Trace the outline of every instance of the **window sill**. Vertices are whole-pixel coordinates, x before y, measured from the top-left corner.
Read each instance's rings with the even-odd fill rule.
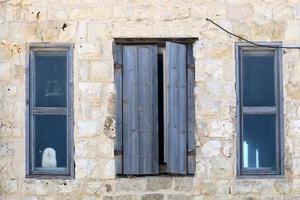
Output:
[[[284,179],[285,177],[284,175],[280,175],[264,174],[258,174],[256,175],[239,175],[238,174],[237,179]]]
[[[116,179],[123,178],[139,178],[154,177],[171,177],[169,178],[176,177],[193,177],[196,175],[192,174],[174,174],[162,173],[160,174],[154,174],[150,175],[152,174],[142,175],[124,175],[120,174],[116,175]]]
[[[29,174],[25,176],[25,178],[34,179],[55,179],[68,180],[75,179],[74,175],[51,175],[47,174],[49,175],[35,174]]]

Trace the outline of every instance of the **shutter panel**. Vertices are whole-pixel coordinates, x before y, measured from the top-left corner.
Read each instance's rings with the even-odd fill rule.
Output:
[[[194,62],[192,46],[190,44],[187,49],[187,61],[188,65],[187,72],[187,92],[188,96],[187,109],[188,122],[187,126],[188,130],[188,174],[194,174],[195,170],[195,101],[194,96],[195,76],[195,62]]]
[[[115,156],[116,162],[115,160],[116,168],[116,173],[118,174],[122,174],[122,123],[122,74],[122,47],[121,45],[118,45],[114,46],[114,77],[115,81],[116,97],[116,128],[115,149]]]
[[[124,46],[123,49],[123,142],[124,160],[124,174],[158,174],[158,125],[157,120],[158,116],[157,97],[157,46],[148,45],[146,46]]]
[[[187,109],[186,95],[187,97],[186,78],[186,46],[184,45],[168,42],[166,44],[166,55],[165,78],[165,97],[166,117],[165,119],[167,140],[165,144],[167,159],[167,171],[170,173],[183,174],[187,173]]]

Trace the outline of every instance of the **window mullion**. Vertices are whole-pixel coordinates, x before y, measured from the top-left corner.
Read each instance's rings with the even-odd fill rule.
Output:
[[[68,113],[68,108],[66,107],[33,107],[32,110],[32,114],[39,115],[67,115]]]
[[[242,108],[242,113],[245,114],[276,114],[278,111],[276,106],[251,106],[247,107],[245,106],[243,107]]]

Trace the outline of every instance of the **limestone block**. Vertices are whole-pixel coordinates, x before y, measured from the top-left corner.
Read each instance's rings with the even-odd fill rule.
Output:
[[[84,43],[80,43],[77,47],[78,57],[80,59],[97,59],[102,58],[103,53],[101,44],[99,43],[92,43],[82,42]]]
[[[13,145],[12,141],[6,140],[0,140],[0,156],[10,156],[14,155],[15,150]]]
[[[57,188],[58,192],[62,194],[77,194],[75,193],[80,194],[81,192],[81,184],[79,180],[64,180],[59,182],[58,181]]]
[[[15,96],[16,96],[17,92],[17,90],[18,90],[16,85],[12,84],[6,84],[5,86],[4,84],[3,90],[5,98],[11,98]]]
[[[230,121],[222,120],[224,121],[219,120],[217,121],[212,121],[210,125],[210,136],[213,137],[229,138],[232,137],[234,130],[234,126]]]
[[[253,16],[254,12],[252,4],[246,3],[233,3],[228,5],[228,18],[234,20],[240,20],[251,19]]]
[[[162,194],[146,194],[142,196],[142,200],[163,200],[164,199],[164,195]]]
[[[206,43],[205,56],[207,58],[213,58],[224,59],[234,59],[234,43],[231,41],[210,41],[207,45]]]
[[[293,18],[293,13],[294,15],[293,8],[293,7],[288,6],[284,4],[276,4],[278,5],[273,5],[272,10],[272,18],[276,20],[278,19],[280,20],[285,19],[289,19]]]
[[[191,191],[193,188],[193,177],[175,177],[174,180],[174,189],[177,191]]]
[[[203,156],[206,157],[211,157],[218,156],[220,153],[221,146],[221,142],[218,140],[211,140],[207,142],[202,146],[201,151]]]
[[[137,37],[135,36],[144,37],[149,37],[154,34],[154,30],[160,30],[158,29],[154,29],[153,24],[153,23],[146,21],[140,22],[142,21],[126,21],[126,23],[123,21],[119,20],[115,22],[113,28],[113,37]]]
[[[151,191],[164,190],[168,189],[172,187],[172,179],[168,177],[148,177],[147,180],[147,191]]]
[[[108,139],[103,135],[101,135],[97,140],[97,144],[96,144],[94,149],[93,150],[97,156],[98,158],[113,159],[114,157],[114,140]]]
[[[300,159],[296,158],[295,157],[292,161],[292,171],[293,175],[299,175],[300,173]]]
[[[108,62],[102,61],[94,60],[90,62],[90,80],[93,81],[113,81],[114,77],[114,73],[113,62]]]
[[[208,81],[210,80],[214,81],[218,80],[219,81],[224,79],[224,72],[223,65],[222,61],[218,60],[208,60],[206,61],[196,60],[195,67],[196,65],[195,74],[195,81]]]
[[[100,96],[105,89],[103,84],[97,83],[88,82],[86,83],[79,83],[79,89],[81,98],[82,97],[95,97]]]
[[[88,22],[87,27],[87,38],[89,42],[97,41],[101,41],[105,39],[111,38],[112,36],[111,37],[112,32],[112,28],[111,24],[107,23],[97,22]]]
[[[300,131],[300,120],[291,120],[290,123],[289,127],[290,125],[290,134],[293,135],[297,135]]]
[[[275,188],[278,193],[283,194],[287,194],[291,192],[291,188],[289,183],[285,180],[277,180],[274,185],[275,185]]]
[[[183,199],[188,200],[192,200],[193,198],[193,196],[191,196],[180,194],[171,194],[167,196],[167,199],[170,200],[182,200]]]
[[[91,63],[87,60],[79,60],[79,65],[78,63],[79,67],[78,66],[79,74],[79,80],[82,81],[88,81],[90,77],[90,70],[89,63]]]
[[[42,22],[37,24],[36,33],[39,38],[43,41],[50,41],[57,40],[59,36],[61,29],[62,25],[64,25],[60,22],[54,21],[50,22]]]
[[[76,166],[75,170],[75,174],[76,178],[80,178],[78,179],[85,178],[99,178],[100,176],[99,166],[98,165],[96,160],[94,159],[77,159],[79,160],[75,160]]]
[[[95,139],[92,138],[90,139],[85,138],[84,140],[76,142],[75,147],[75,154],[76,158],[95,158],[96,154],[94,149],[96,148],[96,143]]]
[[[222,102],[218,100],[213,100],[213,98],[195,98],[199,101],[196,101],[196,106],[197,110],[196,113],[196,117],[198,114],[207,115],[211,115],[218,114],[222,108],[221,109],[222,103]]]
[[[216,183],[215,185],[214,182],[208,180],[204,181],[206,180],[199,181],[201,180],[197,181],[197,185],[195,185],[195,189],[202,195],[211,196],[209,195],[214,195],[217,191]]]
[[[235,142],[229,141],[225,141],[223,147],[223,154],[228,157],[231,157],[233,154],[232,147],[233,149],[234,143]]]
[[[78,24],[76,34],[76,41],[78,42],[82,42],[80,43],[87,41],[87,21],[83,21],[85,20],[78,22]]]
[[[246,38],[250,38],[251,36],[251,24],[247,23],[244,22],[246,21],[233,20],[232,23],[232,28],[233,26],[232,30],[236,35]]]
[[[294,6],[293,9],[293,15],[295,19],[300,19],[300,5],[296,5],[298,6]]]
[[[296,83],[290,83],[290,84],[286,86],[286,91],[289,98],[298,99],[299,99],[300,95],[299,93],[300,91],[300,82]]]
[[[92,19],[99,20],[104,20],[109,19],[112,15],[112,7],[109,5],[103,5],[99,4],[96,6],[90,7],[84,6],[80,8],[77,8],[70,10],[69,14],[69,18],[75,20],[94,20]]]
[[[100,174],[99,175],[101,179],[111,179],[115,178],[116,171],[115,168],[115,163],[114,159],[99,159],[98,161],[98,165],[100,170]]]
[[[72,42],[76,40],[77,23],[76,23],[69,21],[64,21],[60,24],[59,41],[64,42],[72,43]]]
[[[227,9],[228,11],[228,4],[226,3],[218,3],[214,1],[212,2],[214,3],[207,3],[206,6],[208,8],[207,11],[207,17],[211,18],[212,19],[226,19],[228,14]]]
[[[218,157],[213,159],[212,158],[211,163],[213,172],[212,173],[214,177],[216,177],[223,178],[232,176],[234,174],[233,167],[236,166],[232,164],[234,160],[221,157]]]
[[[99,129],[99,123],[97,121],[93,120],[87,120],[85,121],[79,121],[78,124],[78,134],[82,137],[92,137],[100,134]]]
[[[238,181],[234,184],[233,185],[231,189],[232,194],[241,194],[245,195],[250,193],[251,192],[253,188],[253,184],[255,184],[255,181]]]
[[[11,76],[11,66],[9,62],[5,62],[7,63],[0,63],[0,80],[2,81],[9,80]]]
[[[300,21],[299,20],[295,21],[297,20],[293,21],[288,21],[287,24],[286,30],[284,38],[285,41],[287,42],[292,41],[290,42],[295,42],[295,44],[298,40],[299,41],[300,36],[300,32],[296,30],[299,30],[300,25]]]
[[[120,178],[116,183],[116,191],[122,192],[129,192],[138,191],[142,192],[146,190],[146,179],[144,178]],[[147,184],[148,186],[148,183]]]
[[[114,200],[138,200],[139,198],[137,196],[132,194],[133,195],[119,195],[111,199]]]
[[[65,7],[60,6],[62,5],[58,5],[53,2],[54,3],[50,6],[48,5],[49,9],[48,7],[46,15],[47,15],[47,20],[52,21],[60,20],[61,21],[68,20],[69,10]],[[41,12],[41,16],[45,15],[45,13],[43,12]],[[58,6],[53,6],[56,5]]]
[[[18,188],[17,185],[17,180],[11,179],[13,180],[1,180],[0,183],[0,193],[4,193],[3,192],[7,194],[14,194],[16,193]]]
[[[90,195],[97,195],[101,194],[102,190],[101,192],[102,185],[100,181],[89,181],[86,186],[85,189],[85,193],[89,194]]]
[[[24,179],[22,183],[20,184],[21,190],[22,193],[40,195],[48,195],[55,194],[57,191],[57,186],[53,181],[49,180],[33,180],[35,179],[30,180]]]

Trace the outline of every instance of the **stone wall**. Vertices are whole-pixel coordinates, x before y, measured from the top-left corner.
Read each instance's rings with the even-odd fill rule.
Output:
[[[285,179],[236,179],[236,105],[234,43],[236,40],[204,20],[207,16],[231,31],[255,41],[283,41],[284,45],[300,44],[300,0],[144,0],[0,0],[0,179],[0,199],[11,200],[93,200],[98,199],[111,200],[131,199],[135,200],[186,199],[196,200],[213,199],[300,199],[300,50],[284,50],[283,65],[285,144]],[[114,114],[114,97],[112,43],[114,37],[199,37],[194,46],[194,53],[196,61],[196,119],[197,129],[195,134],[197,143],[196,160],[196,172],[194,177],[160,177],[116,178],[114,171],[113,139],[114,131],[106,128],[105,123],[109,121]],[[27,44],[32,42],[49,42],[74,43],[75,115],[74,135],[75,141],[75,180],[42,180],[25,178],[25,65]]]

